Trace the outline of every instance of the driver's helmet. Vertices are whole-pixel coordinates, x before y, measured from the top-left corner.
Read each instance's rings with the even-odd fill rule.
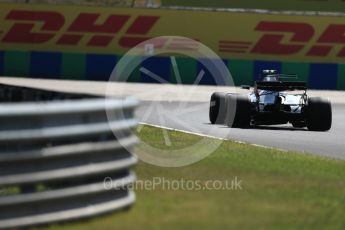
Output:
[[[278,71],[276,70],[263,70],[262,72],[263,76],[268,75],[278,74]]]
[[[279,81],[278,71],[276,70],[263,70],[262,73],[263,80],[261,81],[270,82],[275,82]]]

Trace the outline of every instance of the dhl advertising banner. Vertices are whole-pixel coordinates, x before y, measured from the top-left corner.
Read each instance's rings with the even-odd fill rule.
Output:
[[[99,80],[105,80],[109,77],[111,70],[122,55],[130,49],[145,40],[159,36],[181,36],[191,38],[205,44],[218,54],[227,64],[237,84],[247,83],[251,84],[262,68],[273,68],[286,72],[299,74],[303,80],[307,80],[311,88],[345,89],[345,17],[321,16],[309,16],[245,13],[149,9],[118,8],[21,4],[2,4],[0,6],[0,74],[5,75],[23,75],[35,77],[60,77]],[[167,78],[171,78],[170,68],[163,57],[156,57],[155,62],[151,66],[160,66],[163,73]],[[181,60],[183,67],[192,75],[197,72],[199,65],[192,60]],[[132,81],[143,81],[139,73],[132,77]],[[186,83],[192,82],[192,79],[185,79]],[[175,41],[167,41],[167,46]],[[213,84],[206,80],[205,84]]]

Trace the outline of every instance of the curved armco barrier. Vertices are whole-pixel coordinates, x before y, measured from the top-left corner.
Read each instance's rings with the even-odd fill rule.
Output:
[[[10,87],[2,85],[0,89],[1,108],[0,115],[0,208],[0,228],[13,228],[89,217],[129,207],[135,200],[135,194],[127,188],[136,180],[131,168],[137,162],[137,158],[128,152],[137,142],[136,137],[131,134],[131,129],[137,126],[137,122],[132,115],[138,103],[135,99],[107,99],[88,96],[63,94],[25,88]],[[105,108],[119,114],[108,121]],[[112,190],[104,185],[104,178],[112,179]],[[121,132],[121,137],[114,138],[112,130]],[[23,98],[29,101],[24,104]]]

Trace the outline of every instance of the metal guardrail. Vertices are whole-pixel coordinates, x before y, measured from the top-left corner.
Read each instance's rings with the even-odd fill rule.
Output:
[[[134,115],[134,111],[138,104],[136,100],[129,98],[123,100],[99,98],[86,95],[78,95],[57,93],[46,91],[0,85],[0,211],[0,229],[23,227],[60,221],[65,221],[93,216],[125,208],[131,205],[135,200],[135,195],[127,188],[136,180],[131,168],[138,160],[128,151],[138,143],[136,137],[132,135],[131,129],[137,125]],[[106,177],[111,177],[116,188],[108,190],[104,186],[103,182]],[[106,110],[111,110],[116,115],[111,118],[107,117]],[[114,136],[112,130],[121,131],[121,135]]]

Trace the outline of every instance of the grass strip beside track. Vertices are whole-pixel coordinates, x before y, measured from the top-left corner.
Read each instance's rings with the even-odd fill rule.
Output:
[[[202,191],[164,190],[161,186],[152,191],[144,190],[137,190],[137,204],[128,212],[117,213],[85,221],[76,222],[69,224],[52,226],[47,229],[56,230],[68,229],[79,230],[108,229],[205,229],[281,229],[314,229],[345,229],[345,161],[336,160],[293,152],[286,152],[227,141],[224,141],[216,152],[204,160],[191,166],[176,169],[155,167],[141,162],[136,169],[139,180],[151,180],[158,177],[168,180],[198,180],[202,181],[213,180],[225,181],[237,178],[242,181],[242,190],[222,190]],[[159,128],[144,126],[138,135],[148,144],[161,148],[165,148],[162,132]],[[197,142],[202,137],[173,131],[168,131],[173,143],[178,148]],[[137,151],[146,151],[142,147],[138,147]]]

